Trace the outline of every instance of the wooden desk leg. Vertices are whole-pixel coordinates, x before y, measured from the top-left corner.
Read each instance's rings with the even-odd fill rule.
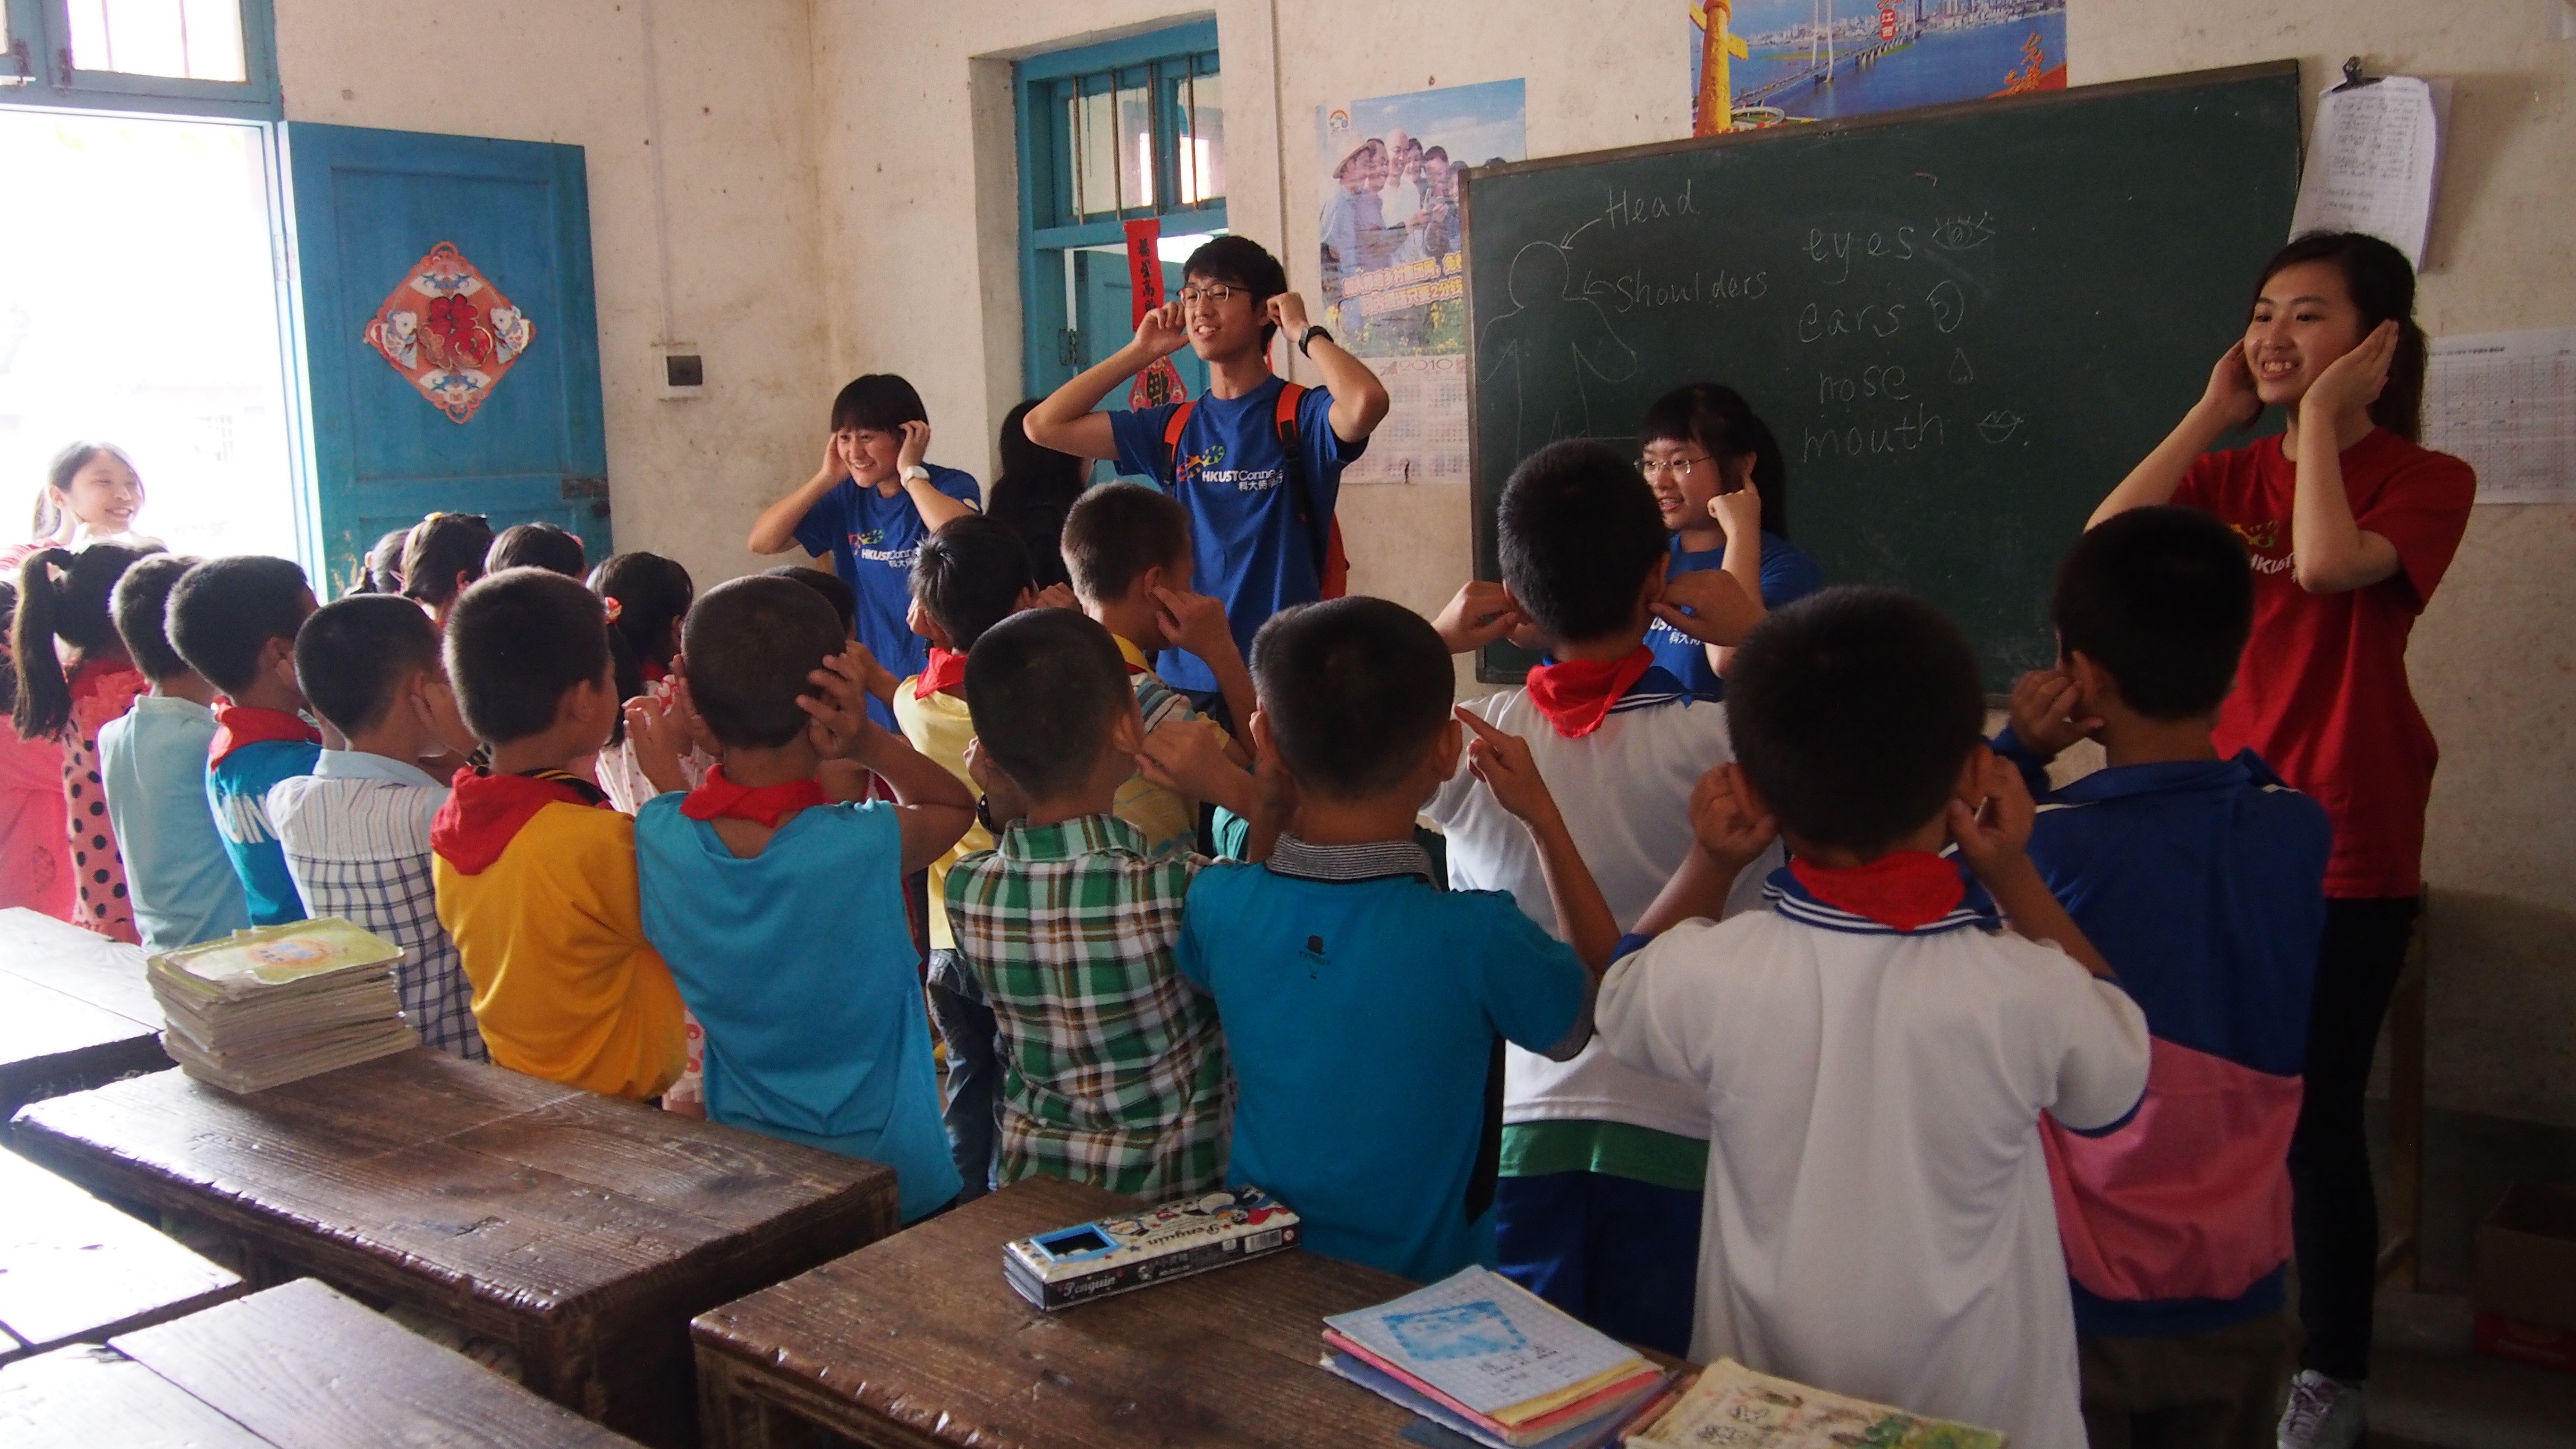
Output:
[[[2389,1009],[2390,1079],[2389,1145],[2391,1198],[2378,1265],[2380,1281],[2408,1292],[2420,1290],[2422,1279],[2421,1248],[2423,1201],[2426,1053],[2431,893],[2428,889]]]
[[[719,1354],[697,1353],[698,1400],[701,1435],[705,1449],[820,1449],[853,1443],[765,1400],[738,1380],[739,1369]]]

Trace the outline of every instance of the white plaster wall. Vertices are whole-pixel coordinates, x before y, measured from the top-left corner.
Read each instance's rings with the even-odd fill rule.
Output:
[[[276,0],[279,58],[288,119],[582,145],[586,149],[609,470],[617,545],[665,553],[689,566],[701,589],[761,563],[741,547],[757,507],[813,471],[833,379],[825,365],[824,264],[812,156],[815,123],[806,0],[650,0],[669,224],[672,336],[663,338],[661,265],[654,218],[641,0],[450,0],[431,9],[379,0]],[[705,357],[710,386],[698,400],[659,399],[657,341],[692,343]]]

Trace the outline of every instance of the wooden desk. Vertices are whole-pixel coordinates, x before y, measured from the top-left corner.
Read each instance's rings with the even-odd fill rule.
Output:
[[[367,1298],[405,1303],[517,1348],[532,1389],[649,1443],[695,1442],[688,1317],[873,1241],[896,1227],[896,1179],[889,1169],[418,1049],[244,1097],[171,1071],[28,1106],[14,1125],[19,1151],[98,1190],[202,1221],[233,1241],[255,1286],[310,1273]]]
[[[75,1342],[100,1343],[113,1335],[210,1307],[240,1294],[243,1284],[235,1275],[17,1155],[0,1150],[0,1365]]]
[[[173,1065],[158,1042],[163,1016],[144,979],[145,952],[23,907],[0,910],[0,1121],[28,1101],[97,1086],[131,1074],[165,1069]]]
[[[1134,1208],[1136,1200],[1050,1178],[1032,1178],[764,1291],[698,1316],[694,1324],[706,1442],[721,1449],[781,1449],[824,1441],[816,1425],[870,1446],[1083,1446],[1087,1449],[1195,1445],[1317,1449],[1396,1444],[1414,1414],[1320,1369],[1322,1318],[1394,1298],[1416,1285],[1372,1269],[1296,1251],[1044,1315],[1005,1285],[1000,1252],[1009,1240]]]
[[[634,1444],[401,1327],[308,1278],[115,1339],[106,1348],[67,1348],[0,1369],[0,1437],[11,1444],[86,1449],[103,1445],[188,1444],[217,1449],[370,1449],[429,1444],[517,1449],[606,1449]]]

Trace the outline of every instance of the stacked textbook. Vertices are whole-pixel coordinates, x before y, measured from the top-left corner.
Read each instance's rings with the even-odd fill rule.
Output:
[[[1667,1387],[1666,1373],[1639,1355],[1487,1269],[1475,1267],[1386,1304],[1326,1319],[1324,1367],[1490,1449],[1592,1449],[1619,1434]]]
[[[326,918],[235,932],[227,938],[152,956],[146,974],[165,1015],[164,1047],[188,1074],[233,1092],[252,1092],[414,1047],[420,1039],[402,1020],[395,972],[404,959],[404,949],[340,919]]]
[[[1628,1449],[1691,1449],[1712,1445],[1740,1446],[1744,1449],[1839,1449],[1859,1445],[1899,1449],[2003,1449],[2006,1437],[1996,1431],[1927,1418],[1892,1407],[1840,1395],[1759,1373],[1729,1359],[1720,1359],[1669,1405],[1650,1406],[1646,1422],[1623,1440]]]

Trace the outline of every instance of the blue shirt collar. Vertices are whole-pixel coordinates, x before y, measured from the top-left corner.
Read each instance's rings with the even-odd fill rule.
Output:
[[[2084,804],[2155,793],[2253,788],[2289,788],[2252,749],[2244,749],[2231,758],[2208,761],[2175,761],[2102,768],[2082,777],[2051,793],[2050,803]]]
[[[1994,902],[1963,862],[1952,856],[1951,861],[1964,878],[1965,894],[1948,915],[1908,933],[1817,899],[1785,864],[1767,878],[1763,893],[1765,901],[1778,913],[1802,924],[1853,934],[1925,937],[1972,926],[1989,932],[2001,929],[2002,919]]]
[[[381,781],[446,790],[449,786],[415,765],[369,752],[351,749],[327,750],[321,751],[311,773],[322,778]]]

